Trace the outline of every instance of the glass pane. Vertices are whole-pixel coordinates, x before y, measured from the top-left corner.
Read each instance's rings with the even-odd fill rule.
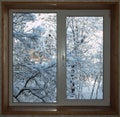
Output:
[[[66,45],[67,43],[66,56],[66,82],[67,88],[66,92],[67,96],[67,99],[103,99],[103,17],[67,17],[66,20],[66,28],[67,32],[66,36],[67,40]]]
[[[56,55],[57,51],[56,42],[56,27],[57,23],[56,18],[56,13],[13,13],[13,95],[13,102],[19,102],[17,103],[24,102],[35,102],[46,103],[48,102],[52,103],[56,102],[56,91],[57,93],[56,86]]]

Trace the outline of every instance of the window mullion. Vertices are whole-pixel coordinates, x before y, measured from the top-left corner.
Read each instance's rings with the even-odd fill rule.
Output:
[[[64,11],[59,11],[57,17],[57,34],[58,42],[57,40],[58,46],[58,73],[57,71],[58,75],[57,84],[58,87],[57,92],[58,104],[62,105],[60,104],[64,103],[65,97],[65,75],[66,77],[65,72],[66,71],[65,64],[65,43],[66,31],[66,27],[65,16],[63,12]]]

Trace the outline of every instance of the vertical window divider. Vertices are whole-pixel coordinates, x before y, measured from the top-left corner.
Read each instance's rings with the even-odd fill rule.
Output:
[[[66,58],[65,55],[65,43],[66,39],[65,41],[66,33],[66,28],[65,24],[66,26],[65,20],[65,16],[63,12],[64,11],[60,11],[60,9],[57,16],[57,33],[58,43],[57,41],[58,45],[58,76],[57,80],[58,90],[57,92],[58,102],[59,105],[64,104],[64,100],[66,96],[65,87],[65,76],[66,78],[65,74],[66,76],[65,70],[66,72],[65,63]]]

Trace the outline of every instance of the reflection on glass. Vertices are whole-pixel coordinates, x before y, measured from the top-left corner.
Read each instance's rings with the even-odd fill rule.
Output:
[[[26,102],[38,102],[42,103],[53,102],[51,103],[56,102],[56,49],[57,51],[56,42],[56,13],[13,13],[13,95],[13,102],[19,102],[17,103]]]
[[[92,99],[103,99],[103,17],[67,17],[66,20],[66,31],[67,29],[66,36],[66,47],[67,45],[66,54],[66,80],[67,90],[66,88],[67,99]]]

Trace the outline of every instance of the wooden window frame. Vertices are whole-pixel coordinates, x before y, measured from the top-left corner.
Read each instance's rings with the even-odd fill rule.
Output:
[[[118,85],[119,79],[119,59],[118,55],[119,49],[119,38],[118,34],[119,30],[119,2],[2,2],[2,51],[1,49],[2,57],[2,114],[14,114],[19,115],[17,114],[32,115],[118,115],[119,111],[119,96],[118,89],[119,89]],[[108,106],[10,106],[9,103],[9,53],[9,25],[9,10],[11,10],[12,9],[21,9],[36,10],[40,9],[45,10],[43,9],[52,10],[54,9],[57,10],[61,9],[66,10],[72,10],[70,9],[77,10],[106,10],[104,9],[110,10],[111,16],[110,14],[111,19],[110,36],[111,36],[110,41],[110,47],[111,45],[110,52],[110,105]]]

